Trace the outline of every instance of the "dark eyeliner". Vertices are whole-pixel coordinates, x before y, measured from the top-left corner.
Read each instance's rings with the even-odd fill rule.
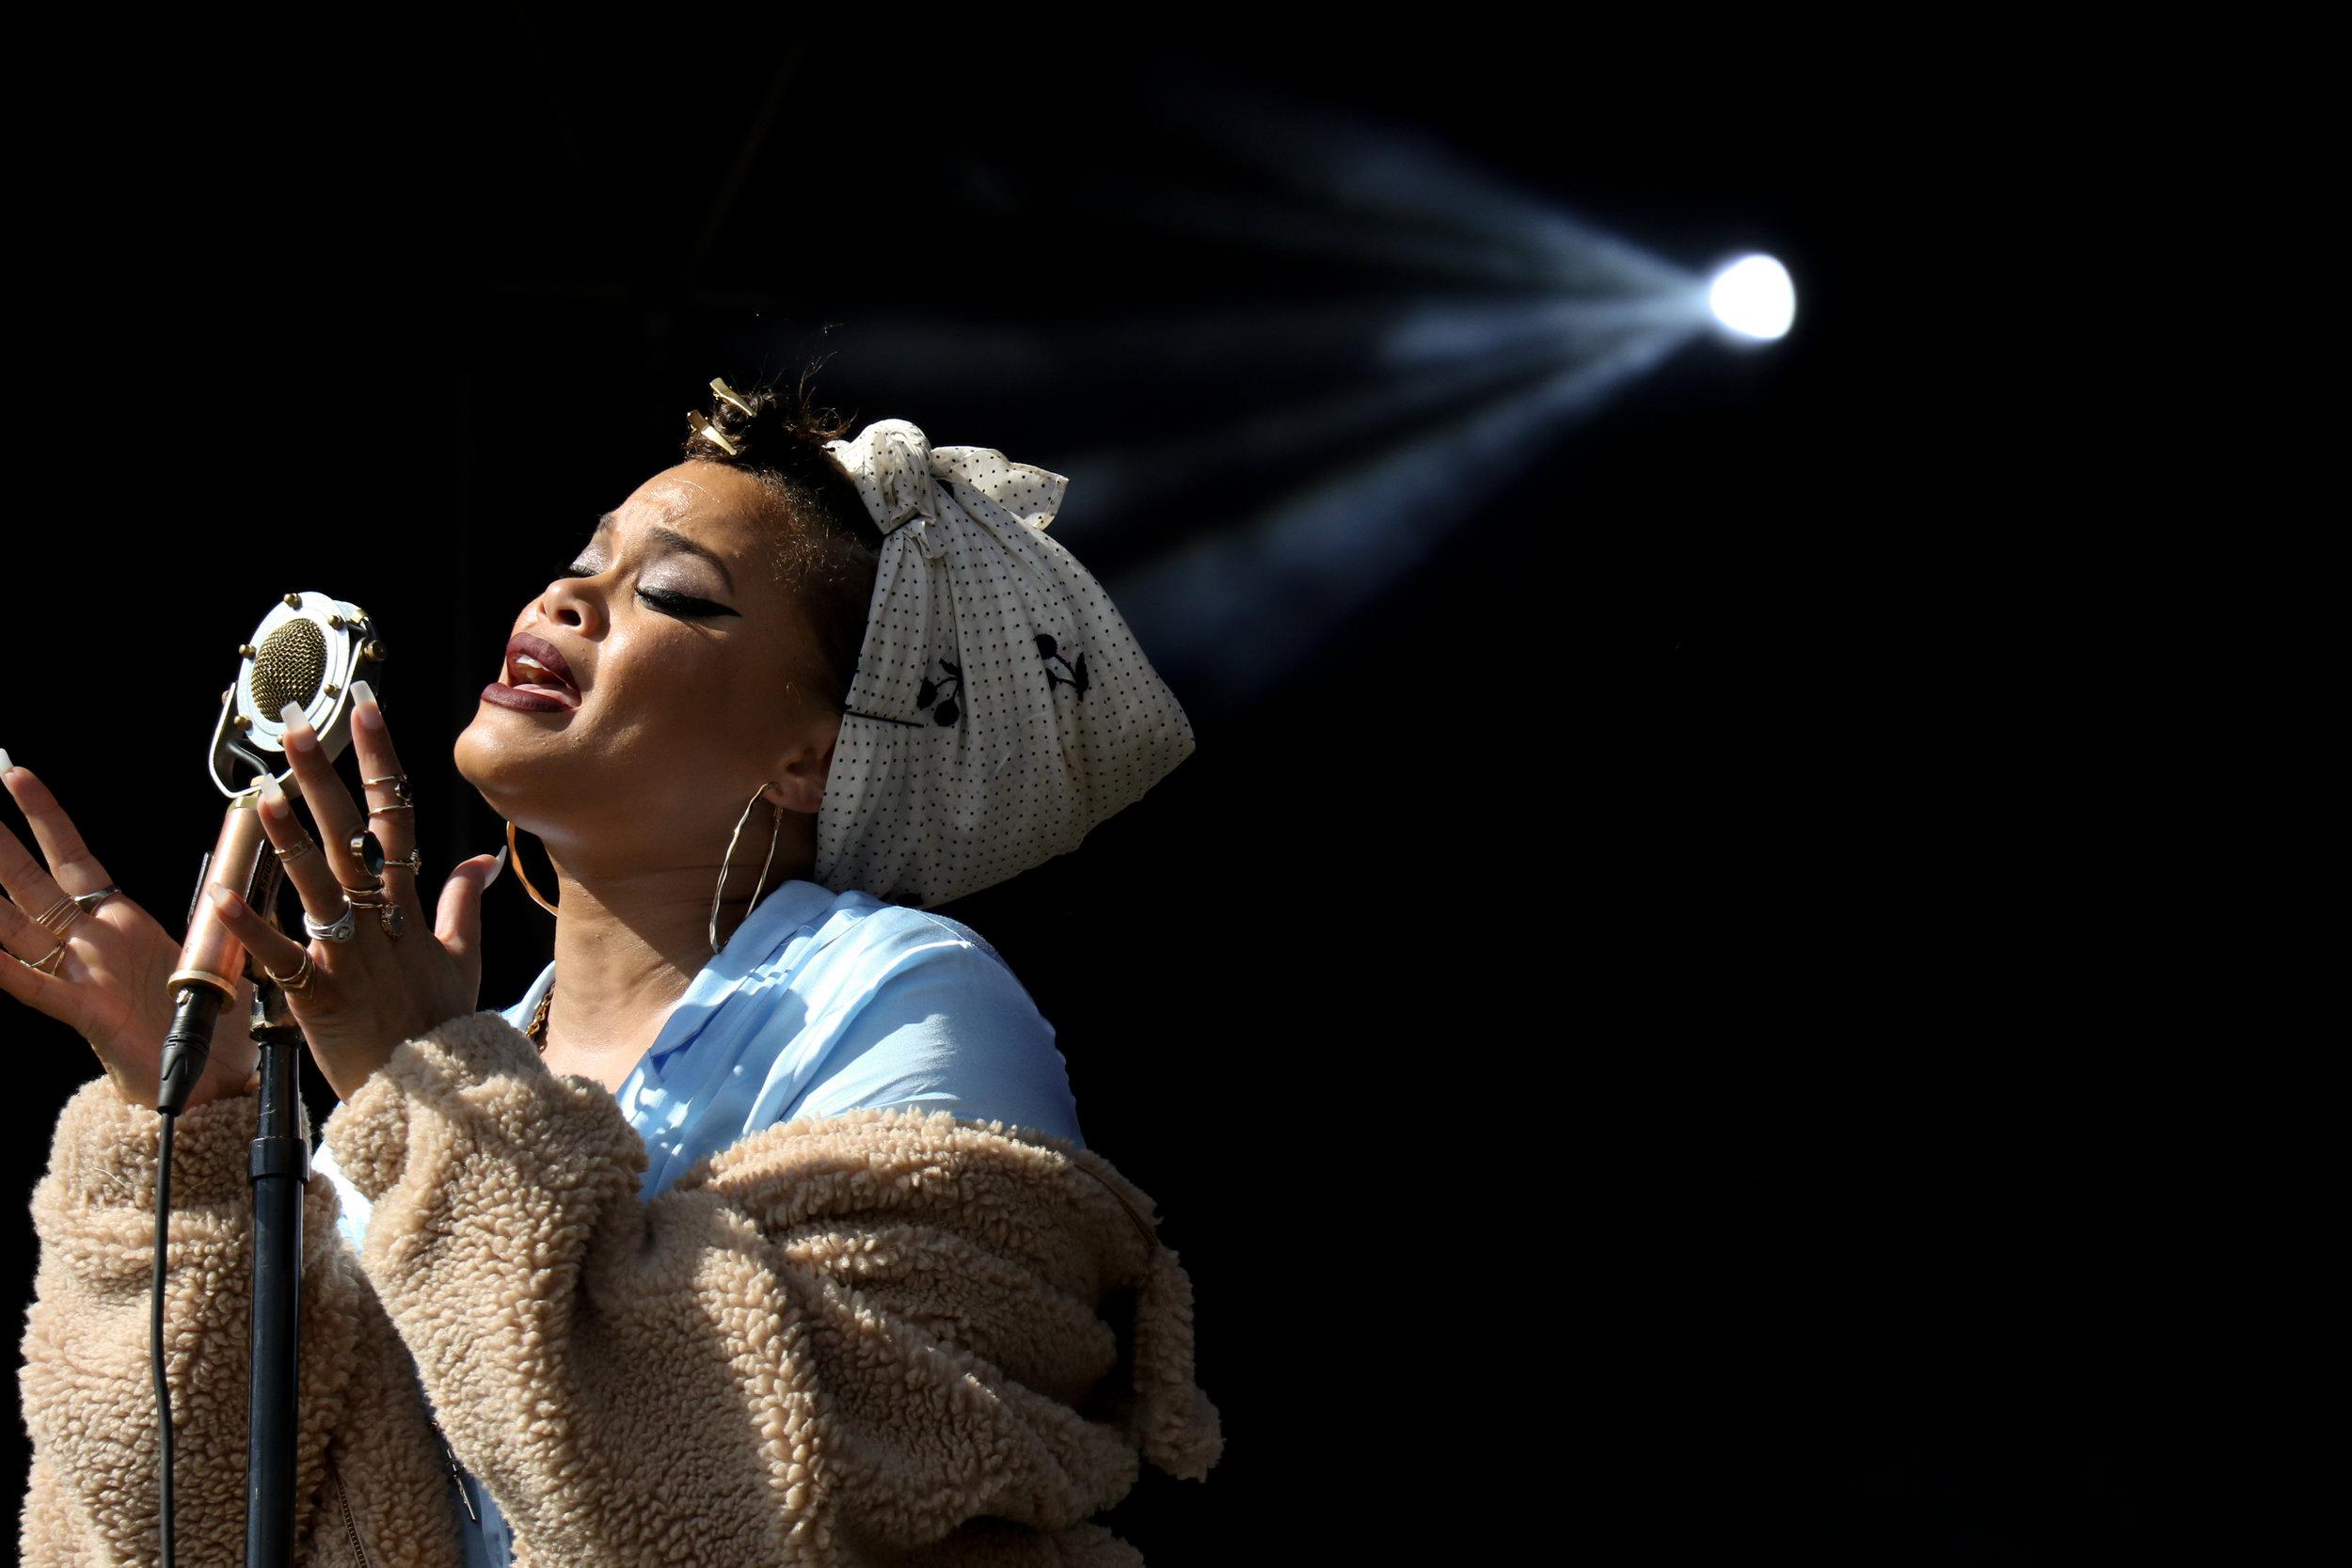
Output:
[[[694,618],[707,618],[714,615],[734,614],[739,612],[702,599],[662,592],[639,589],[639,596],[668,612]]]
[[[734,615],[739,612],[703,599],[659,591],[639,589],[639,596],[667,613],[689,618],[707,618],[719,615]],[[594,576],[594,572],[580,567],[575,562],[567,562],[557,571],[557,577],[577,578]]]

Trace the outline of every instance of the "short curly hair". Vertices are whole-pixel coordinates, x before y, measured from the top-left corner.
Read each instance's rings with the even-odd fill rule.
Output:
[[[691,415],[683,457],[729,466],[757,482],[772,501],[769,514],[774,575],[800,602],[812,631],[821,668],[813,673],[837,711],[845,709],[867,627],[882,538],[854,483],[823,444],[849,436],[857,428],[855,420],[811,404],[809,384],[822,359],[808,364],[789,399],[771,382],[737,394],[754,411],[748,418],[714,397],[716,413]],[[707,424],[717,425],[732,451],[705,434]]]

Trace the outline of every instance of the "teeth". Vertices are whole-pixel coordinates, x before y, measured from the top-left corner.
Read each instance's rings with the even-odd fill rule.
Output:
[[[516,654],[513,661],[518,672],[532,673],[545,678],[545,684],[568,689],[568,684],[543,664],[527,655]]]

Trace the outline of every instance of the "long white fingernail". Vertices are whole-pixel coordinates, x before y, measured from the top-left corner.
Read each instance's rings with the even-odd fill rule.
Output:
[[[283,706],[280,717],[286,732],[286,740],[294,747],[307,752],[314,748],[317,742],[315,735],[309,724],[300,703],[289,700]]]
[[[0,749],[0,775],[4,775],[13,768],[13,764],[5,749]]]
[[[381,728],[381,714],[380,705],[369,683],[363,679],[353,679],[349,688],[355,703],[355,713],[358,720],[372,729]]]
[[[282,789],[274,775],[265,771],[260,775],[259,789],[263,799],[274,804],[282,804],[284,800]]]
[[[507,847],[501,847],[498,853],[497,861],[488,876],[485,879],[484,886],[485,890],[495,881],[503,869],[508,858],[509,850]]]

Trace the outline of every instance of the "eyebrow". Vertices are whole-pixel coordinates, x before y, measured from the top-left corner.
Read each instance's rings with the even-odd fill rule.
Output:
[[[707,561],[719,571],[730,593],[737,592],[728,565],[721,557],[703,545],[675,531],[657,525],[645,530],[645,536],[656,546],[668,551],[691,554]],[[616,514],[609,511],[600,516],[591,542],[614,525]]]

